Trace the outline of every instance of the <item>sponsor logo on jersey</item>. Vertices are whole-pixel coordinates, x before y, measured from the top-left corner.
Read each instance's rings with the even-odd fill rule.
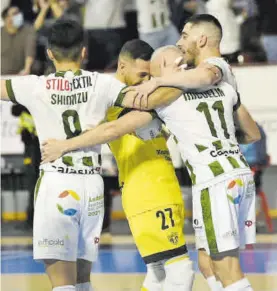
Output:
[[[50,90],[61,91],[67,91],[67,92],[79,89],[84,89],[93,86],[92,83],[91,76],[79,76],[74,78],[73,78],[71,82],[68,79],[60,78],[47,79],[46,82],[46,89]]]
[[[104,196],[103,194],[95,197],[89,197],[88,206],[88,216],[96,216],[101,214],[101,211],[103,211],[104,205]]]
[[[252,181],[249,181],[247,185],[246,193],[245,197],[248,199],[252,198],[255,194],[255,183],[252,179]]]
[[[66,190],[59,194],[58,198],[63,199],[67,197],[72,197],[74,200],[79,201],[80,201],[80,196],[74,191],[70,190]],[[67,216],[74,216],[77,212],[77,210],[73,208],[64,209],[61,204],[57,203],[57,208],[59,211],[61,213]]]
[[[52,167],[60,173],[69,174],[81,174],[85,175],[94,174],[99,174],[101,168],[99,167],[93,168],[95,169],[90,169],[76,170],[72,168],[68,167],[64,167],[60,166],[59,167],[55,166],[52,165]]]
[[[177,245],[179,240],[178,233],[176,232],[175,232],[171,233],[171,234],[167,236],[170,243],[175,244],[173,245]]]
[[[245,226],[250,227],[254,224],[253,221],[249,220],[246,220],[245,222]]]
[[[184,93],[184,97],[185,101],[190,101],[200,99],[212,98],[221,97],[225,96],[224,92],[220,88],[216,88],[214,89],[210,89],[206,91],[202,92],[192,92]]]
[[[243,190],[243,185],[244,185],[242,180],[241,179],[237,179],[233,180],[228,184],[227,191],[231,194],[226,193],[228,198],[233,204],[238,205],[240,203],[242,196],[240,193],[237,197],[233,197],[232,193],[231,193],[228,191],[236,190],[234,191],[239,192]],[[238,187],[239,187],[239,189],[235,188]]]
[[[202,227],[203,226],[199,225],[199,220],[198,219],[194,219],[193,222],[193,228],[196,229],[202,229]]]
[[[171,156],[170,158],[170,154],[168,150],[156,150],[157,155],[162,156],[163,156],[165,160],[170,161],[172,161]]]
[[[226,150],[214,150],[210,151],[210,155],[213,157],[223,156],[224,154],[224,156],[235,155],[240,154],[240,149],[238,148],[235,150],[230,149]]]
[[[43,238],[43,239],[38,241],[38,246],[41,247],[63,247],[65,243],[64,239],[58,239],[60,238],[54,239]]]
[[[225,233],[224,233],[222,237],[225,238],[229,237],[238,236],[238,231],[236,230],[231,230],[229,231]]]

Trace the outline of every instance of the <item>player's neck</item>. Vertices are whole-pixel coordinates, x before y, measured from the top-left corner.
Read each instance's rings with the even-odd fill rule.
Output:
[[[121,74],[120,73],[118,69],[115,74],[115,78],[120,81],[120,82],[125,83],[125,79],[123,75]]]
[[[203,51],[197,58],[195,63],[196,65],[197,66],[205,60],[212,57],[221,57],[221,55],[219,49],[215,48],[216,49],[211,49]]]
[[[11,26],[6,26],[5,28],[8,33],[11,34],[16,34],[18,30],[19,29]]]
[[[81,66],[80,63],[72,62],[58,62],[60,63],[55,63],[55,67],[57,72],[61,72],[62,70],[62,72],[71,71],[75,73],[76,71],[80,70]]]

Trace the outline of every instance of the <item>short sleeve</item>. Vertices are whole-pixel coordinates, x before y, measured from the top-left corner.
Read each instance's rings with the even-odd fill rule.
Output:
[[[34,103],[34,99],[33,98],[37,97],[39,90],[40,80],[38,76],[32,75],[28,75],[30,76],[15,77],[11,79],[7,79],[6,82],[6,87],[8,95],[10,99],[13,103],[18,103],[28,108],[30,105]]]
[[[237,89],[237,83],[231,67],[223,58],[215,57],[210,58],[206,59],[206,62],[215,66],[219,68],[221,72],[223,77],[223,81],[229,83],[236,91]]]
[[[96,92],[101,95],[102,100],[105,100],[107,103],[107,107],[110,107],[116,104],[117,100],[121,99],[122,91],[126,86],[126,85],[122,83],[112,76],[107,74],[99,74],[97,78],[96,85]]]

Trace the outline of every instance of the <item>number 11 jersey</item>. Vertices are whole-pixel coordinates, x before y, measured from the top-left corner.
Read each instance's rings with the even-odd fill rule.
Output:
[[[236,172],[249,172],[248,165],[240,151],[235,135],[235,129],[233,115],[234,111],[240,104],[240,100],[238,94],[231,85],[225,82],[220,82],[220,84],[212,87],[208,90],[194,90],[189,92],[185,92],[179,99],[167,106],[156,109],[159,116],[165,123],[168,128],[176,138],[178,142],[178,146],[185,164],[188,168],[193,185],[205,184],[207,187],[214,183],[215,179],[220,180],[224,178],[231,173]]]
[[[68,139],[79,135],[84,131],[96,126],[104,120],[108,108],[113,105],[124,85],[112,76],[83,70],[80,70],[74,73],[70,71],[57,73],[39,77],[33,75],[21,77],[16,77],[6,81],[7,92],[11,101],[21,104],[29,110],[35,122],[37,132],[40,144],[48,139]],[[47,171],[57,171],[63,173],[70,173],[89,174],[95,172],[99,172],[101,163],[100,156],[101,145],[97,147],[81,149],[68,153],[53,163],[49,163],[41,166],[41,168]]]

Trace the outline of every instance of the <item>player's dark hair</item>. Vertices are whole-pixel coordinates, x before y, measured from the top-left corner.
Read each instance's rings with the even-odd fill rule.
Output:
[[[133,59],[139,59],[143,60],[148,61],[150,60],[152,55],[154,51],[152,47],[147,43],[139,39],[132,39],[134,40],[127,41],[123,46],[120,52],[120,55],[127,55],[129,56]]]
[[[55,22],[50,29],[49,33],[48,42],[48,47],[52,52],[54,56],[57,61],[68,60],[72,61],[76,61],[80,58],[81,51],[84,46],[84,31],[82,27],[78,22],[64,18]]]
[[[210,23],[214,25],[219,29],[221,35],[222,37],[222,27],[218,19],[215,17],[209,14],[197,14],[199,15],[194,15],[189,18],[186,22],[186,23],[197,24],[206,23]]]
[[[9,10],[12,8],[18,8],[20,10],[17,6],[10,6],[6,7],[3,11],[2,10],[1,17],[4,21],[5,19],[8,15]]]

